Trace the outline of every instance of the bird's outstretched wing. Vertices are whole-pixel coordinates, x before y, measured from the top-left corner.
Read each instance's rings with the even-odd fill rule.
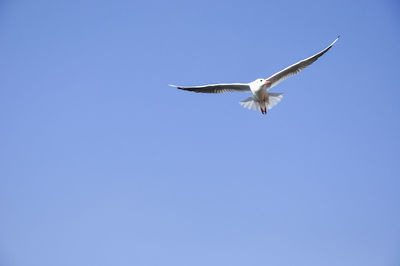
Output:
[[[242,83],[232,83],[228,84],[214,84],[199,86],[183,86],[169,85],[169,86],[184,90],[191,91],[198,93],[215,93],[236,92],[245,92],[250,91],[250,88],[248,84]]]
[[[338,36],[328,47],[316,54],[310,57],[300,61],[288,67],[277,73],[276,73],[267,79],[267,80],[271,82],[271,86],[268,88],[271,88],[275,86],[281,82],[289,77],[299,73],[302,70],[310,65],[329,50],[335,43],[339,38],[341,36]]]

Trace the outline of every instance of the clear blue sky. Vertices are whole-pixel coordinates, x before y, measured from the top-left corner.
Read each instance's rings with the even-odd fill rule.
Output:
[[[319,266],[397,266],[400,262],[400,93],[399,81],[400,5],[395,1],[142,1],[3,1],[0,5],[0,263],[5,266],[86,266],[90,265],[181,266],[287,266],[296,265]],[[285,93],[284,99],[265,116],[243,108],[237,104],[249,94],[201,95],[171,88],[166,84],[195,85],[222,82],[246,82],[265,77],[326,47],[339,33],[342,37],[329,52],[300,74],[283,82],[272,91]]]

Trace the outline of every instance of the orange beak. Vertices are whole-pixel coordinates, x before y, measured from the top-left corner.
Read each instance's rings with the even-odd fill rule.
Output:
[[[271,84],[271,81],[267,80],[266,80],[265,84],[268,84],[266,85]]]

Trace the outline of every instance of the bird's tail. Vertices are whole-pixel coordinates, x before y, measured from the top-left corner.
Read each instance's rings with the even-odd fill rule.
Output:
[[[258,111],[262,111],[262,108],[264,108],[264,103],[257,100],[252,96],[240,102],[239,103],[244,107],[248,109]],[[268,98],[265,102],[266,109],[270,109],[280,102],[280,101],[283,97],[283,93],[268,93]]]

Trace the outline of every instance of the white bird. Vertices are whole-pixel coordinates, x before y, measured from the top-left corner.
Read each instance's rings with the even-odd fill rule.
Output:
[[[341,36],[338,36],[328,47],[316,54],[310,57],[300,61],[274,74],[266,79],[256,79],[255,81],[248,83],[234,83],[212,84],[200,86],[184,86],[168,85],[179,89],[201,93],[220,93],[237,91],[238,92],[251,92],[252,96],[240,102],[243,107],[253,110],[260,110],[262,114],[266,114],[268,109],[270,109],[278,103],[279,103],[283,96],[283,93],[272,93],[267,91],[289,77],[299,73],[302,70],[310,65],[329,50]]]

